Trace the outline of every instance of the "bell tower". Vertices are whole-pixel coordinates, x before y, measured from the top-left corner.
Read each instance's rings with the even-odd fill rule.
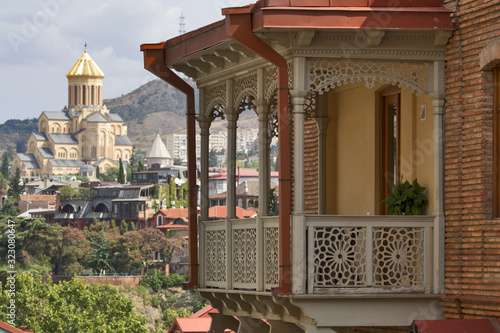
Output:
[[[103,94],[102,90],[104,74],[87,52],[87,45],[85,42],[85,50],[83,54],[68,72],[66,75],[68,79],[68,106],[74,106],[79,105],[84,106],[102,106]]]

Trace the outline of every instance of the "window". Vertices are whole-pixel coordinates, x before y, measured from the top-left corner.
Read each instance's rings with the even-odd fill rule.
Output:
[[[390,193],[393,186],[397,183],[400,178],[400,100],[400,88],[391,86],[385,89],[380,92],[380,109],[379,125],[380,129],[379,146],[379,202],[387,197]],[[385,214],[385,204],[380,203],[380,214]]]
[[[91,89],[91,105],[94,105],[94,87],[92,84]]]
[[[157,226],[163,225],[163,217],[162,215],[158,215],[157,218]]]
[[[77,90],[78,90],[77,86],[74,86],[74,104],[76,105],[78,104],[77,97]]]
[[[82,105],[86,105],[86,86],[82,86]]]

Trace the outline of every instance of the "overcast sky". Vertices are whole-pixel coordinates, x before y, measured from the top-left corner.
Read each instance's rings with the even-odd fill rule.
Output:
[[[0,9],[0,29],[1,33],[0,50],[0,125],[9,119],[38,118],[42,111],[60,111],[67,103],[67,72],[84,52],[84,43],[88,44],[87,51],[105,74],[104,85],[104,98],[113,98],[129,92],[153,79],[152,75],[143,68],[143,61],[140,45],[144,43],[156,43],[179,35],[180,16],[184,14],[185,31],[189,31],[222,19],[221,8],[246,5],[256,0],[84,0],[23,0],[21,1],[4,1]]]

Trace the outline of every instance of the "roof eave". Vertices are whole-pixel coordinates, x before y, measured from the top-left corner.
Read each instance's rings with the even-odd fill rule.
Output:
[[[394,29],[437,30],[453,30],[450,15],[452,11],[443,7],[266,7],[253,13],[252,30],[257,31],[263,29],[373,29],[390,30]]]
[[[309,7],[267,7],[261,8],[258,3],[242,7],[226,8],[222,10],[222,15],[235,15],[252,13],[252,30],[261,31],[268,29],[373,29],[391,30],[395,29],[422,30],[453,30],[450,15],[452,11],[444,7]],[[164,64],[171,65],[176,61],[222,44],[231,40],[226,30],[226,20],[221,20],[211,24],[160,43],[141,45],[141,51],[154,50],[164,50]]]
[[[167,64],[191,54],[210,48],[230,39],[226,34],[225,20],[221,20],[193,31],[184,34],[161,43],[149,44],[141,44],[141,51],[156,50],[167,50],[164,54],[164,62]]]

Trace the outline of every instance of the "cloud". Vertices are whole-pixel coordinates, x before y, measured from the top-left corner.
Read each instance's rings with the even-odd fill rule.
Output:
[[[144,69],[140,45],[144,43],[154,43],[166,40],[178,35],[181,13],[185,18],[185,31],[193,30],[221,19],[221,8],[245,5],[255,1],[247,0],[215,0],[211,1],[185,0],[181,2],[174,0],[89,0],[85,1],[63,0],[24,0],[3,2],[0,12],[0,31],[5,32],[0,39],[0,68],[2,75],[9,78],[0,84],[0,98],[6,103],[2,106],[10,112],[0,112],[0,124],[14,116],[19,118],[38,117],[43,110],[60,110],[67,102],[67,82],[65,74],[82,54],[84,49],[84,43],[88,42],[88,51],[106,75],[104,83],[104,97],[111,98],[125,94],[155,78]]]

